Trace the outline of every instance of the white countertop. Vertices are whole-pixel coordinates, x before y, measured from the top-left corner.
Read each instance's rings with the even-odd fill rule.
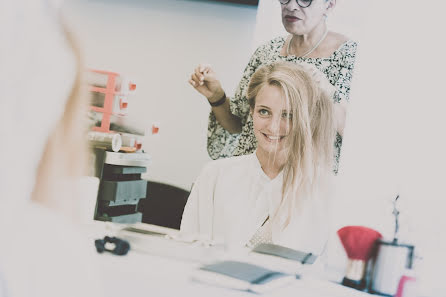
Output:
[[[112,297],[133,296],[253,296],[253,293],[208,285],[192,280],[191,276],[202,263],[210,262],[214,260],[228,258],[228,253],[221,249],[206,248],[202,246],[169,240],[158,236],[144,235],[137,234],[133,237],[128,237],[126,233],[118,232],[119,226],[100,222],[96,222],[88,230],[89,238],[102,238],[106,235],[113,236],[117,235],[122,238],[128,239],[132,248],[126,256],[116,256],[109,253],[97,254],[97,259],[99,266],[99,272],[102,277],[105,289],[104,296]],[[294,281],[288,285],[261,295],[264,296],[303,296],[358,297],[372,296],[331,282],[308,277]],[[289,269],[284,261],[284,270]],[[247,255],[239,255],[239,260]],[[281,262],[271,263],[276,266]],[[254,260],[258,264],[258,258]]]

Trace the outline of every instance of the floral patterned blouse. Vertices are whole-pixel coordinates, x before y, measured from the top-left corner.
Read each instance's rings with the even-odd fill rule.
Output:
[[[209,154],[212,159],[216,159],[249,154],[255,151],[257,144],[253,131],[253,124],[246,95],[249,81],[254,72],[261,66],[269,64],[278,61],[287,61],[297,63],[307,63],[312,64],[325,74],[329,81],[336,89],[333,100],[336,102],[343,100],[349,101],[349,94],[357,47],[357,43],[351,40],[344,42],[329,58],[321,58],[297,57],[293,55],[283,56],[280,54],[287,37],[280,36],[257,48],[244,71],[242,78],[235,93],[235,96],[230,99],[230,108],[232,113],[241,118],[242,126],[242,131],[238,134],[231,134],[220,125],[212,112],[209,117],[207,149]],[[337,173],[342,142],[342,138],[337,132],[335,143],[335,153],[334,172]]]

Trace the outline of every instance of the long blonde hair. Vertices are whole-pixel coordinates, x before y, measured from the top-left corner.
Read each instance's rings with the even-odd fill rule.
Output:
[[[282,201],[273,219],[278,218],[277,214],[285,212],[287,216],[283,228],[289,224],[293,212],[300,209],[301,202],[313,196],[325,174],[331,172],[333,159],[333,147],[335,132],[335,126],[331,85],[326,80],[317,70],[308,66],[287,62],[277,62],[260,68],[253,74],[248,87],[247,96],[252,111],[255,105],[255,99],[261,88],[266,85],[275,86],[281,89],[286,100],[286,104],[292,114],[292,118],[286,145],[286,160],[283,171]]]

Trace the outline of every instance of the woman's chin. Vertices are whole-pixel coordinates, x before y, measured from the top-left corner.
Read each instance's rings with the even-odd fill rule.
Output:
[[[271,143],[272,142],[261,145],[258,145],[258,149],[260,149],[264,154],[271,155],[276,155],[283,151],[281,142]]]

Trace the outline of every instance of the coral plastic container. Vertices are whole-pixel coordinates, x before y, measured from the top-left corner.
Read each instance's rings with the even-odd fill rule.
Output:
[[[89,89],[92,95],[92,99],[90,109],[91,111],[99,114],[97,118],[100,118],[100,125],[97,125],[92,128],[93,131],[104,132],[110,132],[111,116],[125,116],[128,105],[128,100],[127,96],[135,92],[136,88],[136,85],[130,81],[121,77],[118,73],[107,71],[90,69],[87,75],[87,81],[89,85]]]

